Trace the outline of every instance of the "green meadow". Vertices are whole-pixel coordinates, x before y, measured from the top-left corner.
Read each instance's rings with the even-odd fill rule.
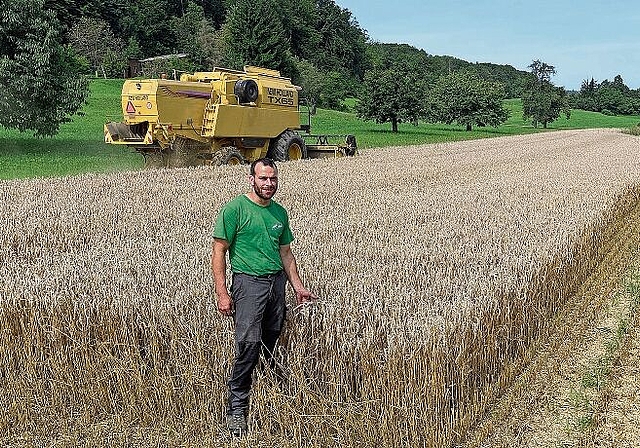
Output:
[[[121,120],[120,97],[122,80],[93,80],[90,86],[90,94],[87,102],[72,122],[62,125],[59,134],[53,138],[37,138],[29,134],[0,128],[0,179],[62,176],[93,172],[108,172],[142,169],[143,161],[141,156],[128,149],[103,143],[103,124],[110,120]],[[416,125],[405,123],[400,124],[398,133],[392,133],[390,123],[378,124],[360,120],[352,113],[319,109],[312,119],[312,134],[355,134],[360,149],[475,139],[507,135],[545,132],[542,128],[537,129],[522,119],[522,106],[519,99],[505,101],[511,112],[509,120],[498,128],[477,128],[467,133],[462,126],[420,123]],[[574,110],[569,120],[563,117],[552,123],[546,131],[565,129],[598,128],[630,128],[640,123],[640,116],[608,116],[598,113]],[[346,105],[354,106],[352,101]]]
[[[53,138],[37,138],[29,134],[0,128],[0,179],[61,176],[92,172],[108,172],[140,169],[143,164],[142,157],[132,152],[103,143],[103,126],[106,120],[122,119],[120,96],[122,81],[114,80],[93,80],[90,86],[90,93],[87,104],[81,109],[81,115],[74,117],[72,122],[63,124],[57,136]]]

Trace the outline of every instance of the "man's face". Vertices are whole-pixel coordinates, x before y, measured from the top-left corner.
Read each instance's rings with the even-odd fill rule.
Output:
[[[270,199],[276,194],[278,183],[277,170],[272,167],[258,163],[255,167],[255,175],[250,176],[250,182],[256,194],[265,201]]]

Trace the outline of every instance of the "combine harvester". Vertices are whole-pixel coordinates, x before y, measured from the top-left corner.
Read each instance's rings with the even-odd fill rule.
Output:
[[[249,163],[265,155],[277,161],[297,160],[307,158],[351,156],[357,153],[356,138],[352,135],[340,136],[310,135],[310,110],[306,108],[307,124],[301,124],[301,117],[306,113],[300,109],[298,93],[301,88],[292,84],[291,79],[282,77],[278,71],[246,65],[243,72],[225,69],[181,75],[180,80],[160,79],[126,80],[122,90],[122,106],[124,122],[107,122],[104,127],[105,142],[132,148],[144,156],[146,167],[181,167],[203,165],[220,165]],[[339,138],[341,143],[329,143]]]

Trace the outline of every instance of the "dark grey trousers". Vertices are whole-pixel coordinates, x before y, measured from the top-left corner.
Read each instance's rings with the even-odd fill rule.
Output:
[[[286,274],[282,271],[269,276],[257,277],[244,274],[234,274],[231,289],[231,294],[234,305],[235,342],[236,356],[228,384],[229,388],[229,396],[227,414],[233,414],[248,413],[250,391],[252,382],[252,374],[262,354],[266,362],[270,364],[277,340],[281,333],[284,324],[286,309],[285,296]]]

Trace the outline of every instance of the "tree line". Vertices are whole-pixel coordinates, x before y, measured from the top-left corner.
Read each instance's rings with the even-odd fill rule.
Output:
[[[550,80],[531,82],[536,75],[505,65],[469,62],[449,56],[434,56],[408,45],[384,44],[371,41],[350,11],[331,0],[69,0],[0,0],[3,12],[0,19],[0,126],[32,131],[37,135],[55,135],[60,124],[70,120],[86,99],[88,88],[87,75],[120,78],[124,76],[130,61],[169,55],[175,56],[154,59],[146,65],[144,76],[157,77],[162,73],[208,71],[217,66],[240,70],[246,63],[279,70],[303,88],[303,96],[310,105],[335,109],[345,108],[343,100],[348,97],[360,98],[357,111],[362,118],[391,123],[395,131],[399,122],[435,121],[460,124],[469,129],[473,126],[496,126],[506,119],[500,100],[519,97],[536,87],[539,93],[529,99],[547,100],[553,89],[545,89]],[[540,117],[539,122],[546,126],[548,118]]]
[[[608,115],[635,115],[640,114],[640,89],[633,90],[626,86],[621,76],[617,75],[612,82],[607,80],[598,83],[594,78],[582,80],[580,91],[571,95],[571,103],[574,108],[602,113]]]

